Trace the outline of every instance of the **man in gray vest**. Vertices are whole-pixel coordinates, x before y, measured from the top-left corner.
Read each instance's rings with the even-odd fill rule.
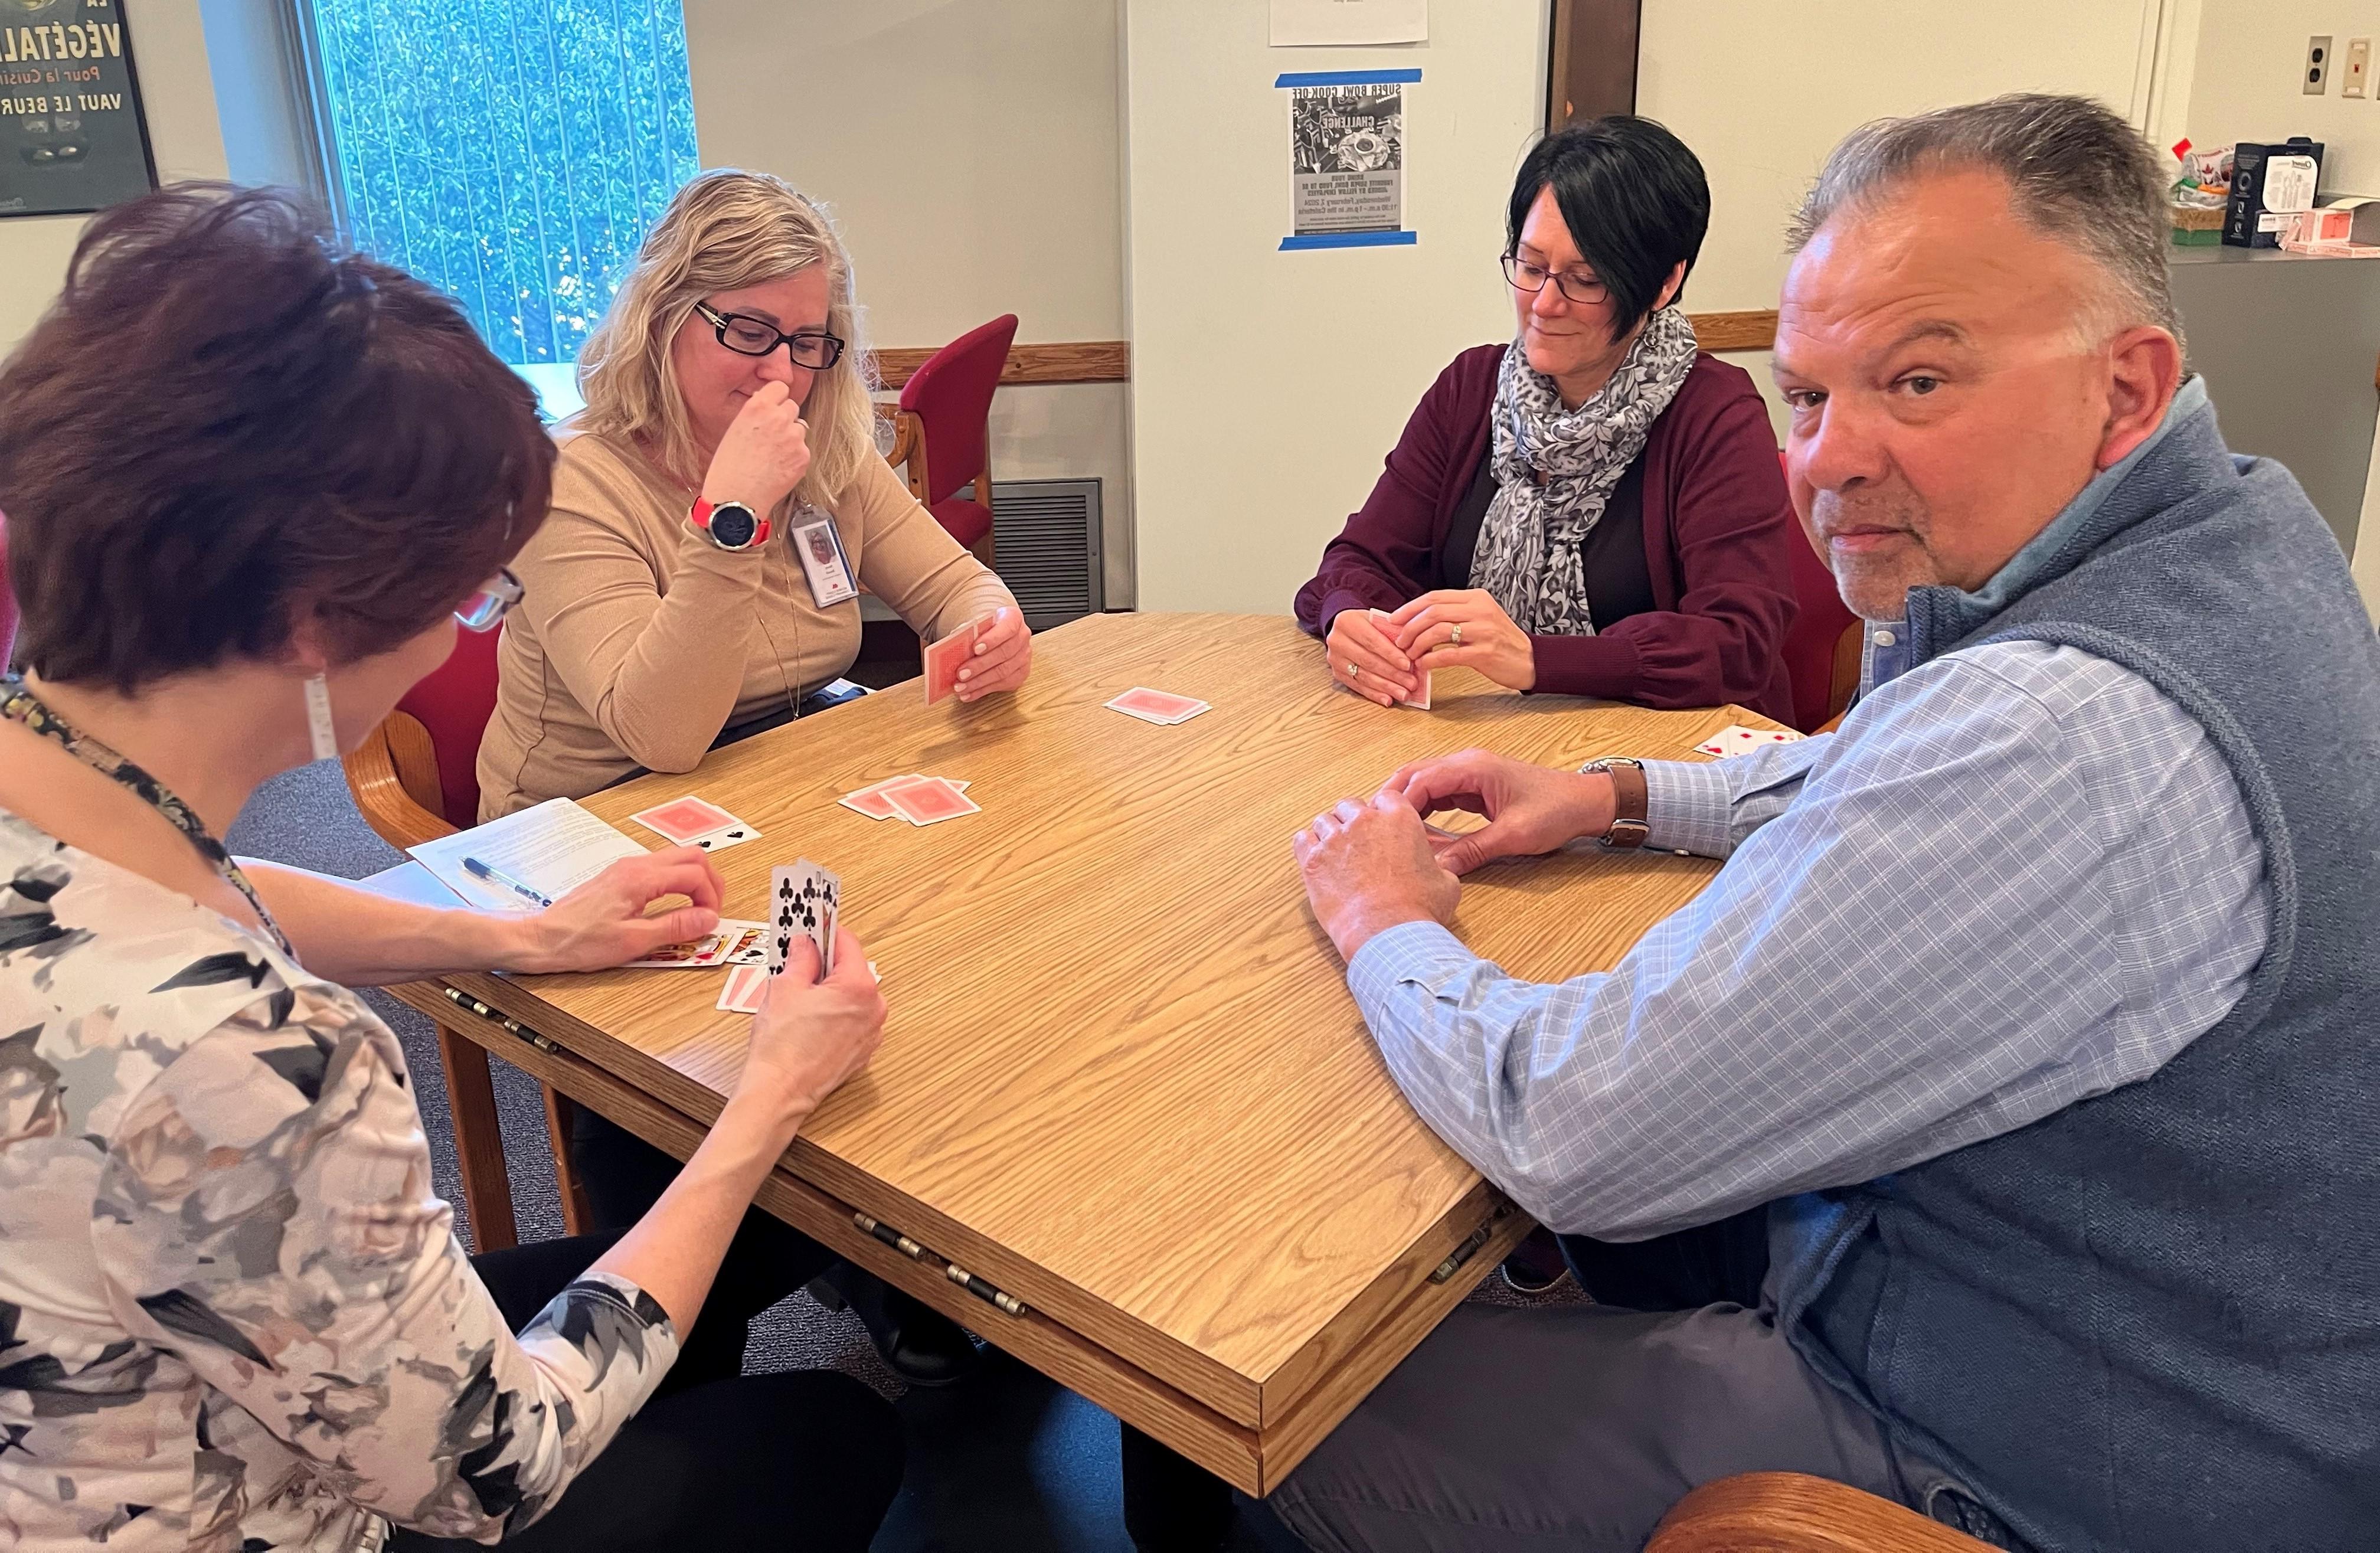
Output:
[[[1864,127],[1836,150],[1797,220],[1775,352],[1796,506],[1868,632],[1865,692],[1839,732],[1705,765],[1651,761],[1553,772],[1479,751],[1411,767],[1298,836],[1308,895],[1396,1082],[1434,1130],[1565,1240],[1596,1307],[1458,1311],[1292,1476],[1272,1503],[1318,1548],[1634,1549],[1689,1488],[1740,1471],[1801,1470],[1895,1498],[2006,1547],[2224,1553],[2380,1547],[2380,647],[2334,539],[2286,469],[2226,451],[2206,385],[2188,378],[2164,265],[2163,176],[2141,138],[2095,103],[2024,95]],[[1493,860],[1597,842],[1724,857],[1715,882],[1608,972],[1533,985],[1472,955],[1449,929],[1462,876]],[[1421,822],[1448,807],[1484,813],[1486,828],[1451,843]]]

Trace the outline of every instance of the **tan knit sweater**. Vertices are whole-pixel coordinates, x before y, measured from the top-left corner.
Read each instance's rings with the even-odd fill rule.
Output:
[[[856,599],[820,610],[785,538],[787,507],[772,515],[775,531],[760,552],[722,552],[685,521],[693,496],[633,450],[609,438],[576,432],[564,423],[551,516],[514,564],[527,594],[504,624],[498,698],[478,756],[482,821],[554,796],[585,796],[641,767],[672,773],[693,770],[724,727],[779,710],[846,671],[857,655],[861,621]],[[935,523],[882,459],[871,458],[831,507],[857,583],[929,637],[1014,601],[1005,587]]]

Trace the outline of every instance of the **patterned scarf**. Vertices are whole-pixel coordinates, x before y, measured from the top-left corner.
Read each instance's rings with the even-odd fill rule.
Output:
[[[1652,424],[1670,404],[1693,366],[1698,346],[1692,327],[1681,310],[1672,306],[1654,312],[1605,386],[1575,410],[1565,410],[1553,380],[1532,370],[1517,339],[1503,358],[1494,404],[1491,455],[1497,491],[1483,521],[1472,570],[1472,584],[1489,591],[1524,633],[1580,636],[1595,634],[1583,567],[1583,547],[1625,469],[1643,451]]]

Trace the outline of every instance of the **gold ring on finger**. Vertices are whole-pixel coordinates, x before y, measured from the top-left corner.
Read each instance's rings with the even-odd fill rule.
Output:
[[[1463,625],[1458,622],[1451,626],[1451,645],[1460,648],[1463,641]]]

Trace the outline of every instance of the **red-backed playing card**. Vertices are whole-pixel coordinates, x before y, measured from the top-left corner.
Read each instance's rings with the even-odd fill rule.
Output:
[[[675,844],[687,844],[721,830],[740,824],[736,818],[722,808],[690,795],[631,816],[631,820],[657,832]]]
[[[731,970],[715,1006],[720,1010],[746,1013],[757,1013],[770,971],[765,965],[739,965]]]
[[[926,682],[926,704],[931,705],[954,693],[959,672],[973,655],[981,625],[980,621],[972,621],[923,649],[923,664]]]
[[[1209,709],[1209,704],[1196,698],[1143,687],[1135,687],[1104,704],[1105,708],[1164,726],[1178,723]]]
[[[920,826],[979,812],[979,807],[953,785],[939,778],[927,778],[915,782],[887,787],[882,795],[905,819]]]

